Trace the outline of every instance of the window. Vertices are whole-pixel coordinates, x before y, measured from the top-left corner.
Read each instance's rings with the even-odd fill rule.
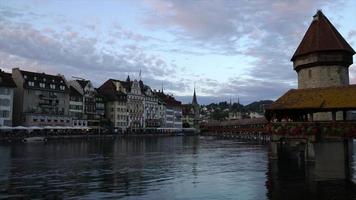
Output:
[[[310,68],[308,71],[308,77],[311,78],[312,78],[312,72]]]
[[[54,84],[50,84],[50,88],[53,89],[57,88],[56,87]]]
[[[27,75],[24,75],[24,79],[27,79]]]
[[[60,90],[65,90],[65,86],[61,85],[60,86]]]
[[[28,82],[28,86],[32,86],[33,87],[34,86],[34,82],[30,81]]]
[[[10,89],[6,88],[0,87],[0,94],[5,94],[6,95],[10,94]]]
[[[37,80],[37,77],[35,75],[34,80]]]
[[[45,88],[45,83],[39,83],[39,85],[41,88]]]
[[[10,113],[8,110],[0,110],[0,117],[7,118],[9,117]]]
[[[10,100],[8,99],[0,99],[0,106],[10,106]]]
[[[44,83],[46,80],[46,78],[43,78]]]

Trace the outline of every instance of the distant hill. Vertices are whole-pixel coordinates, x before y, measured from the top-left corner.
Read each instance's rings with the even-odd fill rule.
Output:
[[[273,101],[271,100],[260,100],[262,101],[257,101],[249,104],[245,106],[244,105],[245,110],[252,112],[264,113],[263,112],[265,107],[273,103]]]

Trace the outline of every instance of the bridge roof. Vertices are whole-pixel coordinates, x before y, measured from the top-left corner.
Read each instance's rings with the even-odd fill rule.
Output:
[[[271,106],[267,108],[268,111],[279,110],[312,110],[316,111],[339,110],[356,110],[356,85],[350,85],[346,86],[330,87],[320,88],[298,89],[292,89],[290,90],[274,102]]]

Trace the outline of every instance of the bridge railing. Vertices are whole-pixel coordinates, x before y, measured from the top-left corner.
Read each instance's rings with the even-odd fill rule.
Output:
[[[314,121],[312,122],[272,122],[266,126],[267,131],[271,134],[280,135],[316,135],[320,134],[328,136],[347,137],[351,137],[356,138],[356,121]]]

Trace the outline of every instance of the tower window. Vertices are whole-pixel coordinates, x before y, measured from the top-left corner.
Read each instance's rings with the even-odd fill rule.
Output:
[[[308,77],[311,78],[312,78],[312,70],[310,68],[308,71]]]

